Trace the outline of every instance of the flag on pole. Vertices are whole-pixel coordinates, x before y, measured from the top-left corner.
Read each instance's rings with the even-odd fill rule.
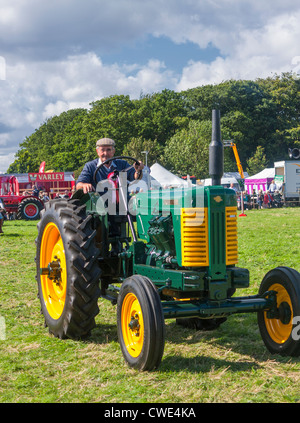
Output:
[[[44,161],[40,164],[39,173],[44,173],[45,167],[45,161]]]

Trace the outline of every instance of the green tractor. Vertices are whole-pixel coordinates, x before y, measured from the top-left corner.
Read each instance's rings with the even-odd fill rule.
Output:
[[[165,339],[164,319],[176,319],[177,323],[198,329],[207,330],[218,328],[230,314],[256,312],[260,331],[263,341],[270,352],[283,355],[298,356],[300,352],[300,338],[297,328],[300,318],[300,275],[296,270],[286,267],[278,267],[268,272],[264,277],[257,295],[241,297],[234,295],[237,289],[249,287],[249,273],[247,269],[238,267],[237,212],[236,196],[233,190],[222,187],[220,183],[223,172],[223,146],[221,141],[220,112],[213,109],[212,116],[213,129],[210,147],[209,169],[213,185],[141,192],[131,198],[129,206],[113,217],[106,213],[103,198],[97,192],[85,194],[79,189],[70,200],[60,199],[46,203],[38,228],[36,263],[37,271],[38,293],[46,325],[55,337],[78,339],[88,336],[95,325],[95,318],[99,311],[98,304],[99,296],[117,305],[117,332],[123,356],[129,366],[141,370],[151,370],[159,367],[163,354]],[[119,227],[118,235],[111,233],[112,225]]]

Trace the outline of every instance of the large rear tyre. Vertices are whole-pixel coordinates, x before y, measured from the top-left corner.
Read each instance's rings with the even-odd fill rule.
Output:
[[[125,360],[129,366],[144,371],[149,371],[159,367],[163,354],[165,339],[165,331],[163,311],[160,299],[157,291],[150,279],[139,275],[133,275],[124,281],[122,285],[118,296],[117,311],[117,320],[118,336],[122,352]]]
[[[286,267],[279,267],[272,270],[266,274],[260,286],[259,293],[261,295],[268,291],[275,291],[277,300],[277,310],[273,313],[269,311],[262,311],[258,312],[258,323],[260,332],[263,340],[268,350],[273,354],[279,354],[283,356],[300,356],[300,350],[300,273],[293,269]]]
[[[95,316],[99,313],[98,300],[100,294],[99,285],[100,270],[97,261],[99,252],[94,243],[96,232],[92,227],[92,216],[86,214],[84,205],[80,206],[79,200],[62,200],[48,201],[42,213],[42,218],[38,225],[38,236],[36,240],[37,249],[36,262],[37,270],[38,296],[40,300],[42,313],[45,319],[45,325],[53,335],[62,339],[67,338],[77,339],[87,336],[95,325]]]

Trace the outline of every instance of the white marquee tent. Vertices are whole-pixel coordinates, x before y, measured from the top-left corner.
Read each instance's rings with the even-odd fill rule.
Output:
[[[158,163],[154,163],[150,168],[151,186],[152,188],[156,188],[163,187],[161,188],[174,187],[184,187],[191,186],[191,183],[173,174]]]

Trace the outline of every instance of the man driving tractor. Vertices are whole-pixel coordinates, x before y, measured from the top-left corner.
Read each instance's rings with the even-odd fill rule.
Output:
[[[97,173],[96,182],[94,181],[93,176],[96,169],[99,165],[109,159],[114,157],[115,151],[115,140],[108,138],[101,138],[96,143],[96,151],[99,158],[86,163],[77,181],[76,189],[82,189],[84,193],[90,192],[96,190],[96,185],[99,181],[107,179],[110,173],[115,170],[120,171],[124,171],[126,168],[130,168],[127,172],[127,180],[130,181],[137,180],[142,178],[142,170],[144,166],[143,162],[135,163],[132,168],[125,160],[116,159],[111,162],[106,163]]]

